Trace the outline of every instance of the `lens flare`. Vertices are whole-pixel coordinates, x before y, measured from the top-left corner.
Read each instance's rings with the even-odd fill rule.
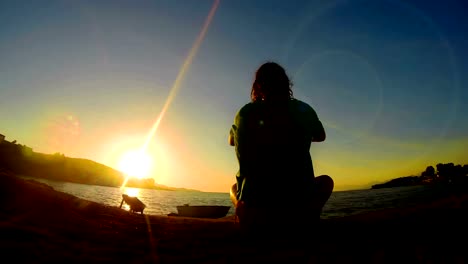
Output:
[[[182,65],[176,78],[170,90],[170,92],[161,111],[148,134],[144,143],[140,151],[143,153],[145,153],[160,124],[160,123],[180,88],[181,83],[194,58],[197,53],[200,46],[204,39],[219,4],[219,0],[215,0],[204,23],[202,28],[189,53],[187,57]],[[124,186],[128,180],[128,177],[124,182],[122,186]]]
[[[169,106],[172,102],[175,96],[180,88],[180,85],[198,50],[204,38],[213,18],[217,8],[219,4],[219,0],[216,0],[213,5],[206,19],[201,31],[193,45],[177,76],[171,89],[168,98],[167,98],[162,110],[149,133],[143,146],[142,149],[145,150],[156,132],[162,119],[164,116]]]

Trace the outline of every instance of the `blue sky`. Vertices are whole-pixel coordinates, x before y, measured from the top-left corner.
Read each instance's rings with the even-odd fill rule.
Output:
[[[468,163],[468,156],[464,150],[468,146],[467,91],[468,80],[467,5],[464,1],[227,1],[221,0],[201,44],[183,77],[180,87],[162,120],[151,146],[155,162],[152,176],[162,184],[213,191],[226,191],[233,182],[237,166],[233,148],[227,145],[227,136],[236,111],[248,101],[254,72],[263,63],[270,60],[282,64],[293,81],[294,96],[309,103],[314,108],[325,125],[328,137],[325,142],[314,144],[311,148],[316,174],[330,174],[335,180],[337,189],[365,188],[372,184],[396,177],[420,173],[427,166],[442,162]],[[203,27],[214,1],[1,1],[0,7],[0,133],[45,153],[61,152],[68,156],[87,158],[115,167],[122,153],[141,144],[161,111],[179,73]]]

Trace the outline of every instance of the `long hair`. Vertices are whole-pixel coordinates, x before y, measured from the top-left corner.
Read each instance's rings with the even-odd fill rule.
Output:
[[[278,64],[274,62],[266,62],[257,69],[251,91],[251,98],[252,102],[261,101],[288,101],[293,97],[293,93],[291,89],[292,85],[293,85],[286,73],[283,67]]]

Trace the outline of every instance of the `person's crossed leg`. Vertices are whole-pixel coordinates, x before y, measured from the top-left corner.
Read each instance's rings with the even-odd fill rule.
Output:
[[[314,178],[314,184],[310,211],[308,212],[314,218],[311,220],[316,220],[320,219],[321,212],[324,206],[330,197],[334,187],[334,181],[330,176],[326,175],[322,175]],[[250,208],[250,211],[244,201],[237,201],[237,184],[233,184],[230,190],[230,198],[235,208],[235,213],[236,221],[238,220],[242,227],[248,224],[244,222],[258,222],[251,218],[255,218],[255,216],[262,216],[261,208]],[[253,215],[246,217],[246,214]],[[246,219],[248,218],[251,220]]]

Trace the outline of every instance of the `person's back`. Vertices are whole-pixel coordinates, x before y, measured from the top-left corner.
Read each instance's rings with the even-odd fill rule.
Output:
[[[245,187],[242,191],[241,196],[243,200],[252,204],[261,204],[266,206],[266,202],[271,201],[271,190],[279,191],[278,199],[275,204],[286,203],[290,206],[289,201],[296,201],[296,206],[305,201],[299,198],[311,192],[310,188],[314,175],[312,163],[309,150],[313,134],[323,129],[313,109],[308,105],[296,99],[291,99],[286,104],[268,103],[263,101],[250,103],[243,107],[237,115],[233,130],[237,140],[237,153],[239,160],[239,179]]]
[[[240,218],[246,219],[263,218],[258,216],[267,213],[274,215],[278,212],[282,214],[300,214],[304,216],[314,214],[312,207],[316,207],[319,212],[333,190],[333,182],[329,176],[322,176],[315,178],[309,149],[312,141],[325,141],[325,131],[315,111],[307,104],[292,97],[291,84],[283,68],[275,63],[270,62],[262,65],[257,71],[251,94],[252,102],[247,104],[238,111],[230,133],[230,144],[236,147],[236,153],[239,163],[239,171],[236,177],[237,182],[231,190],[231,198],[238,209]],[[325,179],[326,188],[322,187],[318,178]],[[319,199],[313,195],[322,193]],[[238,206],[238,200],[243,208]]]

